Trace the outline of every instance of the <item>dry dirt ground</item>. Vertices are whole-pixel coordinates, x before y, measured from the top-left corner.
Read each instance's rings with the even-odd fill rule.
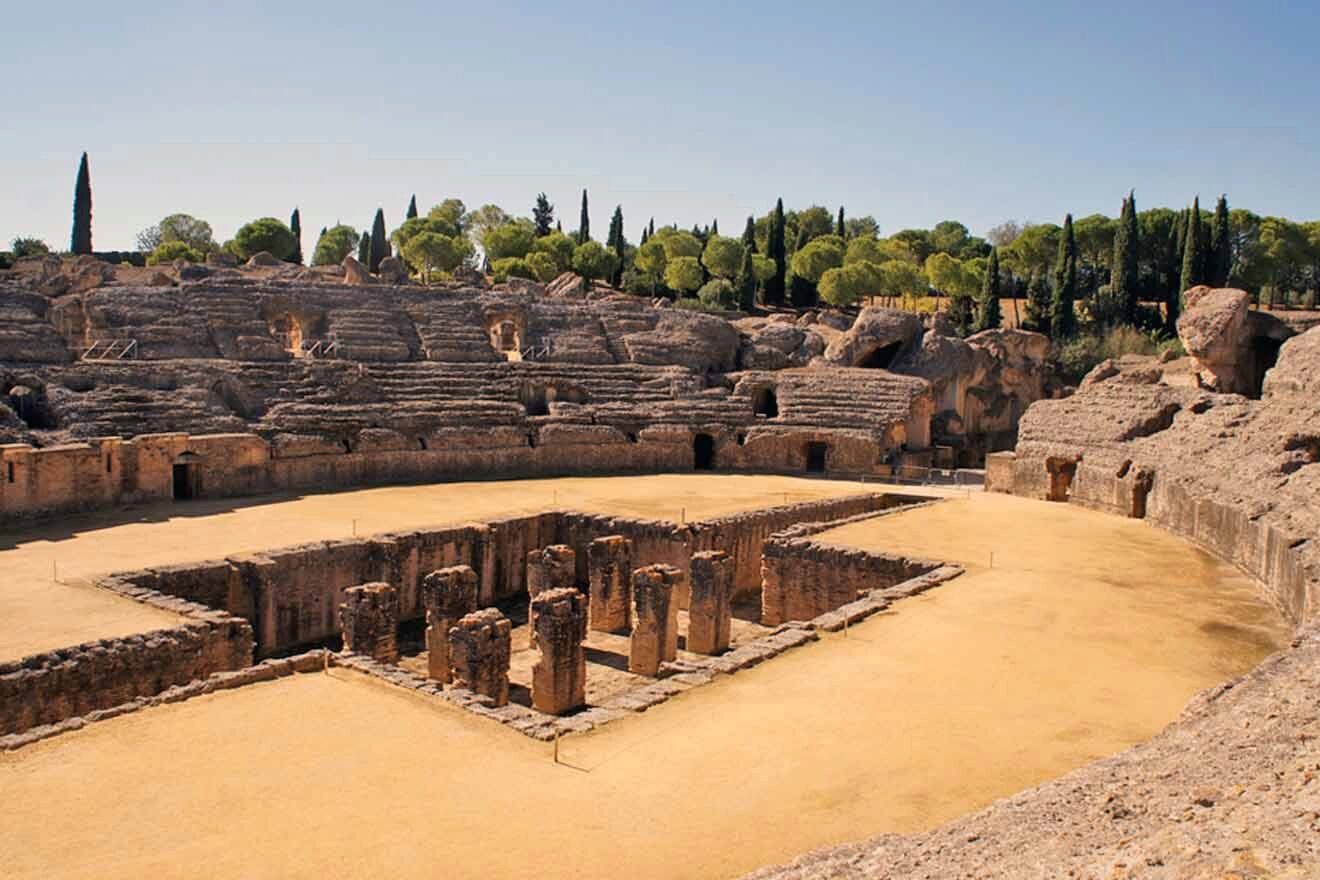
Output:
[[[772,476],[674,474],[670,475],[456,483],[379,488],[331,494],[150,505],[131,511],[66,518],[54,524],[18,531],[0,532],[0,660],[17,659],[36,652],[173,625],[174,616],[122,598],[84,583],[93,576],[156,565],[215,559],[230,554],[360,534],[369,535],[394,529],[458,522],[559,508],[678,521],[704,519],[746,510],[870,490],[873,484]]]
[[[726,878],[818,847],[884,832],[926,829],[1156,734],[1201,689],[1249,669],[1286,637],[1286,627],[1258,603],[1241,575],[1171,536],[1138,523],[1067,506],[998,496],[977,496],[837,531],[834,539],[964,561],[968,574],[851,629],[670,701],[643,714],[562,742],[563,766],[551,762],[551,747],[453,708],[341,670],[295,677],[122,716],[0,757],[1,852],[8,877],[390,877],[404,876]]]

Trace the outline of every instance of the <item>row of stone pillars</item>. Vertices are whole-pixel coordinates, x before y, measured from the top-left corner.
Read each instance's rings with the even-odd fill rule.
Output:
[[[586,596],[576,588],[576,553],[567,545],[553,545],[528,553],[527,583],[531,595],[530,620],[533,643],[541,655],[533,668],[532,702],[536,710],[560,715],[585,704],[585,652],[582,644],[589,630],[604,632],[630,632],[629,672],[655,678],[663,663],[677,658],[677,614],[685,598],[689,606],[688,651],[713,654],[726,650],[730,640],[733,567],[731,558],[722,551],[701,552],[692,557],[690,593],[684,572],[674,566],[659,564],[634,569],[632,543],[620,535],[593,540],[587,548],[589,583]]]
[[[693,555],[690,580],[675,566],[659,564],[634,569],[632,543],[619,535],[593,540],[588,548],[589,589],[585,595],[576,586],[576,554],[568,545],[552,545],[529,553],[527,563],[530,640],[540,655],[532,667],[532,707],[547,714],[564,714],[585,705],[585,641],[588,630],[630,633],[628,670],[639,675],[656,677],[663,663],[677,659],[678,611],[685,599],[689,606],[688,651],[712,655],[729,648],[734,571],[730,556],[718,550]],[[476,611],[477,576],[469,566],[456,566],[431,572],[423,579],[421,593],[427,619],[428,677],[488,697],[495,706],[507,705],[512,623],[494,607]],[[395,588],[383,582],[349,587],[339,613],[346,651],[365,654],[385,663],[396,663],[399,602]]]

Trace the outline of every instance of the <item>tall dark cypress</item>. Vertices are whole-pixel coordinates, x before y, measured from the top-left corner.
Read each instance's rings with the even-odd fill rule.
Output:
[[[81,157],[75,185],[75,195],[73,209],[73,223],[71,239],[71,252],[76,255],[92,254],[92,198],[88,157],[85,151]]]
[[[1002,323],[1002,315],[1000,303],[1001,279],[997,248],[992,248],[989,258],[977,307],[975,330],[979,332],[1000,327]]]
[[[648,228],[644,226],[640,236],[640,245],[646,244],[649,238]]]
[[[1200,219],[1199,196],[1197,196],[1189,213],[1183,254],[1180,290],[1183,292],[1203,282],[1202,269],[1204,265],[1204,244],[1202,236],[1202,224]]]
[[[797,308],[808,308],[815,304],[817,297],[817,291],[815,283],[794,274],[792,278],[789,293],[790,304]],[[808,232],[805,225],[799,227],[794,250],[794,254],[803,249],[809,242]]]
[[[649,233],[649,237],[653,237],[655,233],[655,226],[654,217],[651,217],[649,223],[648,229]]]
[[[590,225],[588,207],[588,197],[587,190],[583,189],[578,236],[578,243],[583,244],[590,240]]]
[[[295,245],[294,250],[287,261],[294,264],[301,265],[304,261],[303,252],[301,246],[301,235],[300,212],[296,206],[291,216],[290,225],[290,229],[295,240]]]
[[[369,258],[369,271],[373,273],[377,272],[383,259],[390,255],[390,249],[382,209],[378,208],[372,225]]]
[[[841,238],[846,239],[846,231],[844,207],[840,205],[838,212],[836,230],[836,234]]]
[[[621,287],[624,267],[625,245],[624,222],[621,206],[617,206],[611,221],[611,246],[617,258],[617,265],[611,283],[616,287]]]
[[[772,305],[782,305],[784,300],[787,265],[785,239],[785,222],[782,198],[779,198],[771,217],[768,242],[768,258],[775,262],[775,274],[766,281],[764,288],[764,303]]]
[[[717,218],[713,220],[710,229],[710,235],[719,235],[718,220]]]
[[[1221,195],[1217,201],[1208,260],[1207,283],[1219,288],[1227,286],[1232,266],[1231,233],[1229,218],[1229,211],[1225,196]]]
[[[1051,317],[1053,313],[1053,297],[1052,288],[1044,272],[1034,269],[1028,284],[1026,310],[1026,316],[1022,323],[1022,329],[1048,334],[1051,332]]]
[[[751,248],[745,247],[742,261],[734,282],[735,291],[738,298],[738,308],[746,313],[753,310],[755,306],[756,282],[752,257],[753,252]]]
[[[406,213],[406,219],[413,219],[418,217],[418,212],[415,194],[412,194]]]
[[[1078,255],[1072,217],[1066,214],[1055,267],[1053,294],[1050,305],[1049,336],[1061,341],[1071,336],[1075,332],[1076,322],[1074,301],[1077,294],[1077,267]]]
[[[357,260],[364,266],[368,264],[370,257],[371,238],[369,232],[365,231],[361,233],[358,245],[357,254]],[[323,229],[321,234],[324,236],[327,230]]]
[[[742,236],[742,242],[747,253],[756,253],[755,222],[753,217],[749,216]]]
[[[1111,292],[1121,304],[1124,318],[1127,323],[1135,323],[1139,301],[1138,271],[1139,231],[1135,208],[1134,193],[1130,193],[1124,202],[1115,237],[1113,261],[1111,267]]]

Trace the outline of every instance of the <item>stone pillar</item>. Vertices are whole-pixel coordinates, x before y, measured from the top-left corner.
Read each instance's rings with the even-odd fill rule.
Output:
[[[573,587],[545,590],[532,599],[533,642],[539,651],[539,657],[533,666],[531,694],[533,709],[549,714],[563,714],[585,704],[585,654],[582,643],[586,635],[587,621],[587,597]]]
[[[449,631],[461,617],[476,610],[477,592],[477,579],[475,571],[469,566],[462,565],[436,570],[425,576],[422,583],[422,600],[427,622],[426,641],[428,652],[428,677],[433,680],[447,683],[451,681],[451,665],[449,653]]]
[[[388,584],[379,582],[346,588],[345,601],[338,607],[345,651],[368,655],[379,662],[394,663],[399,659],[396,639],[399,616],[398,594],[396,589]]]
[[[629,670],[634,673],[654,677],[658,675],[661,662],[675,660],[677,655],[677,634],[678,592],[684,580],[684,573],[675,566],[657,564],[635,570],[633,574],[632,595],[633,628],[630,641]]]
[[[621,536],[609,536],[594,540],[588,546],[589,579],[590,583],[589,624],[592,631],[609,632],[629,631],[631,616],[631,579],[633,554],[631,541]]]
[[[492,698],[495,708],[508,704],[508,675],[511,652],[511,621],[496,609],[488,608],[464,615],[449,631],[447,638],[453,685]]]
[[[729,648],[734,574],[733,559],[724,551],[707,551],[694,554],[691,562],[689,620],[686,647],[692,653],[715,654]]]
[[[576,587],[576,556],[572,548],[566,545],[551,545],[541,549],[530,551],[527,556],[527,584],[528,594],[533,597],[546,590]]]

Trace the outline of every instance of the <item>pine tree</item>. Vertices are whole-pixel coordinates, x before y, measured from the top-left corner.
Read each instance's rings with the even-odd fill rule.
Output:
[[[73,223],[70,250],[74,255],[92,254],[92,198],[88,157],[85,151],[81,157],[75,185],[75,195],[73,209]]]
[[[1038,269],[1033,271],[1028,285],[1026,309],[1026,317],[1023,323],[1023,329],[1047,334],[1051,332],[1051,318],[1053,311],[1052,301],[1053,297],[1051,286],[1044,273]]]
[[[360,237],[357,252],[357,259],[364,267],[370,261],[370,254],[371,240],[369,232],[363,231]],[[322,236],[324,236],[327,230],[323,229]]]
[[[756,282],[752,258],[753,251],[745,246],[743,259],[735,279],[734,285],[738,300],[738,308],[745,312],[751,312],[755,306]]]
[[[369,255],[369,271],[375,273],[379,270],[380,262],[391,254],[382,209],[378,208],[372,225]]]
[[[536,237],[544,237],[552,232],[552,222],[554,218],[554,207],[548,200],[546,194],[542,192],[537,195],[533,211]]]
[[[299,210],[296,206],[291,216],[290,225],[290,229],[293,235],[295,242],[294,250],[287,262],[300,265],[304,262],[303,252],[301,246],[301,233],[300,214]]]
[[[1111,267],[1111,292],[1122,306],[1123,315],[1127,323],[1136,323],[1139,300],[1138,275],[1139,231],[1135,208],[1134,192],[1130,194],[1124,201],[1115,237],[1113,261]]]
[[[1001,279],[997,248],[992,248],[987,265],[980,296],[977,305],[977,315],[975,325],[975,332],[998,328],[1002,322],[1000,302]]]
[[[790,304],[797,308],[807,308],[815,304],[817,297],[816,284],[795,274],[792,277],[790,292]],[[806,227],[800,225],[795,243],[794,254],[803,249],[809,241],[808,233]]]
[[[771,218],[768,242],[768,256],[775,264],[775,275],[766,281],[763,294],[764,303],[772,305],[781,305],[784,300],[787,265],[787,259],[785,243],[785,222],[782,198],[779,198]]]
[[[590,227],[588,207],[588,199],[587,190],[583,189],[580,218],[578,234],[578,243],[583,244],[590,240]]]
[[[418,212],[415,194],[412,194],[406,213],[406,219],[413,219],[418,217]]]
[[[845,222],[844,207],[840,205],[838,212],[836,231],[836,234],[841,238],[846,239],[846,229]]]
[[[757,253],[756,247],[755,222],[753,217],[749,216],[742,236],[742,242],[748,253]]]
[[[1180,287],[1182,292],[1203,283],[1202,268],[1204,264],[1204,243],[1202,235],[1198,195],[1188,215],[1185,243],[1183,253]]]
[[[1217,201],[1208,261],[1207,283],[1218,288],[1227,286],[1231,270],[1232,259],[1231,242],[1231,233],[1228,207],[1225,196],[1221,195]]]
[[[1049,335],[1060,342],[1075,333],[1076,323],[1074,300],[1077,294],[1077,271],[1078,253],[1071,214],[1067,214],[1065,220],[1056,260],[1053,295],[1050,305]]]

